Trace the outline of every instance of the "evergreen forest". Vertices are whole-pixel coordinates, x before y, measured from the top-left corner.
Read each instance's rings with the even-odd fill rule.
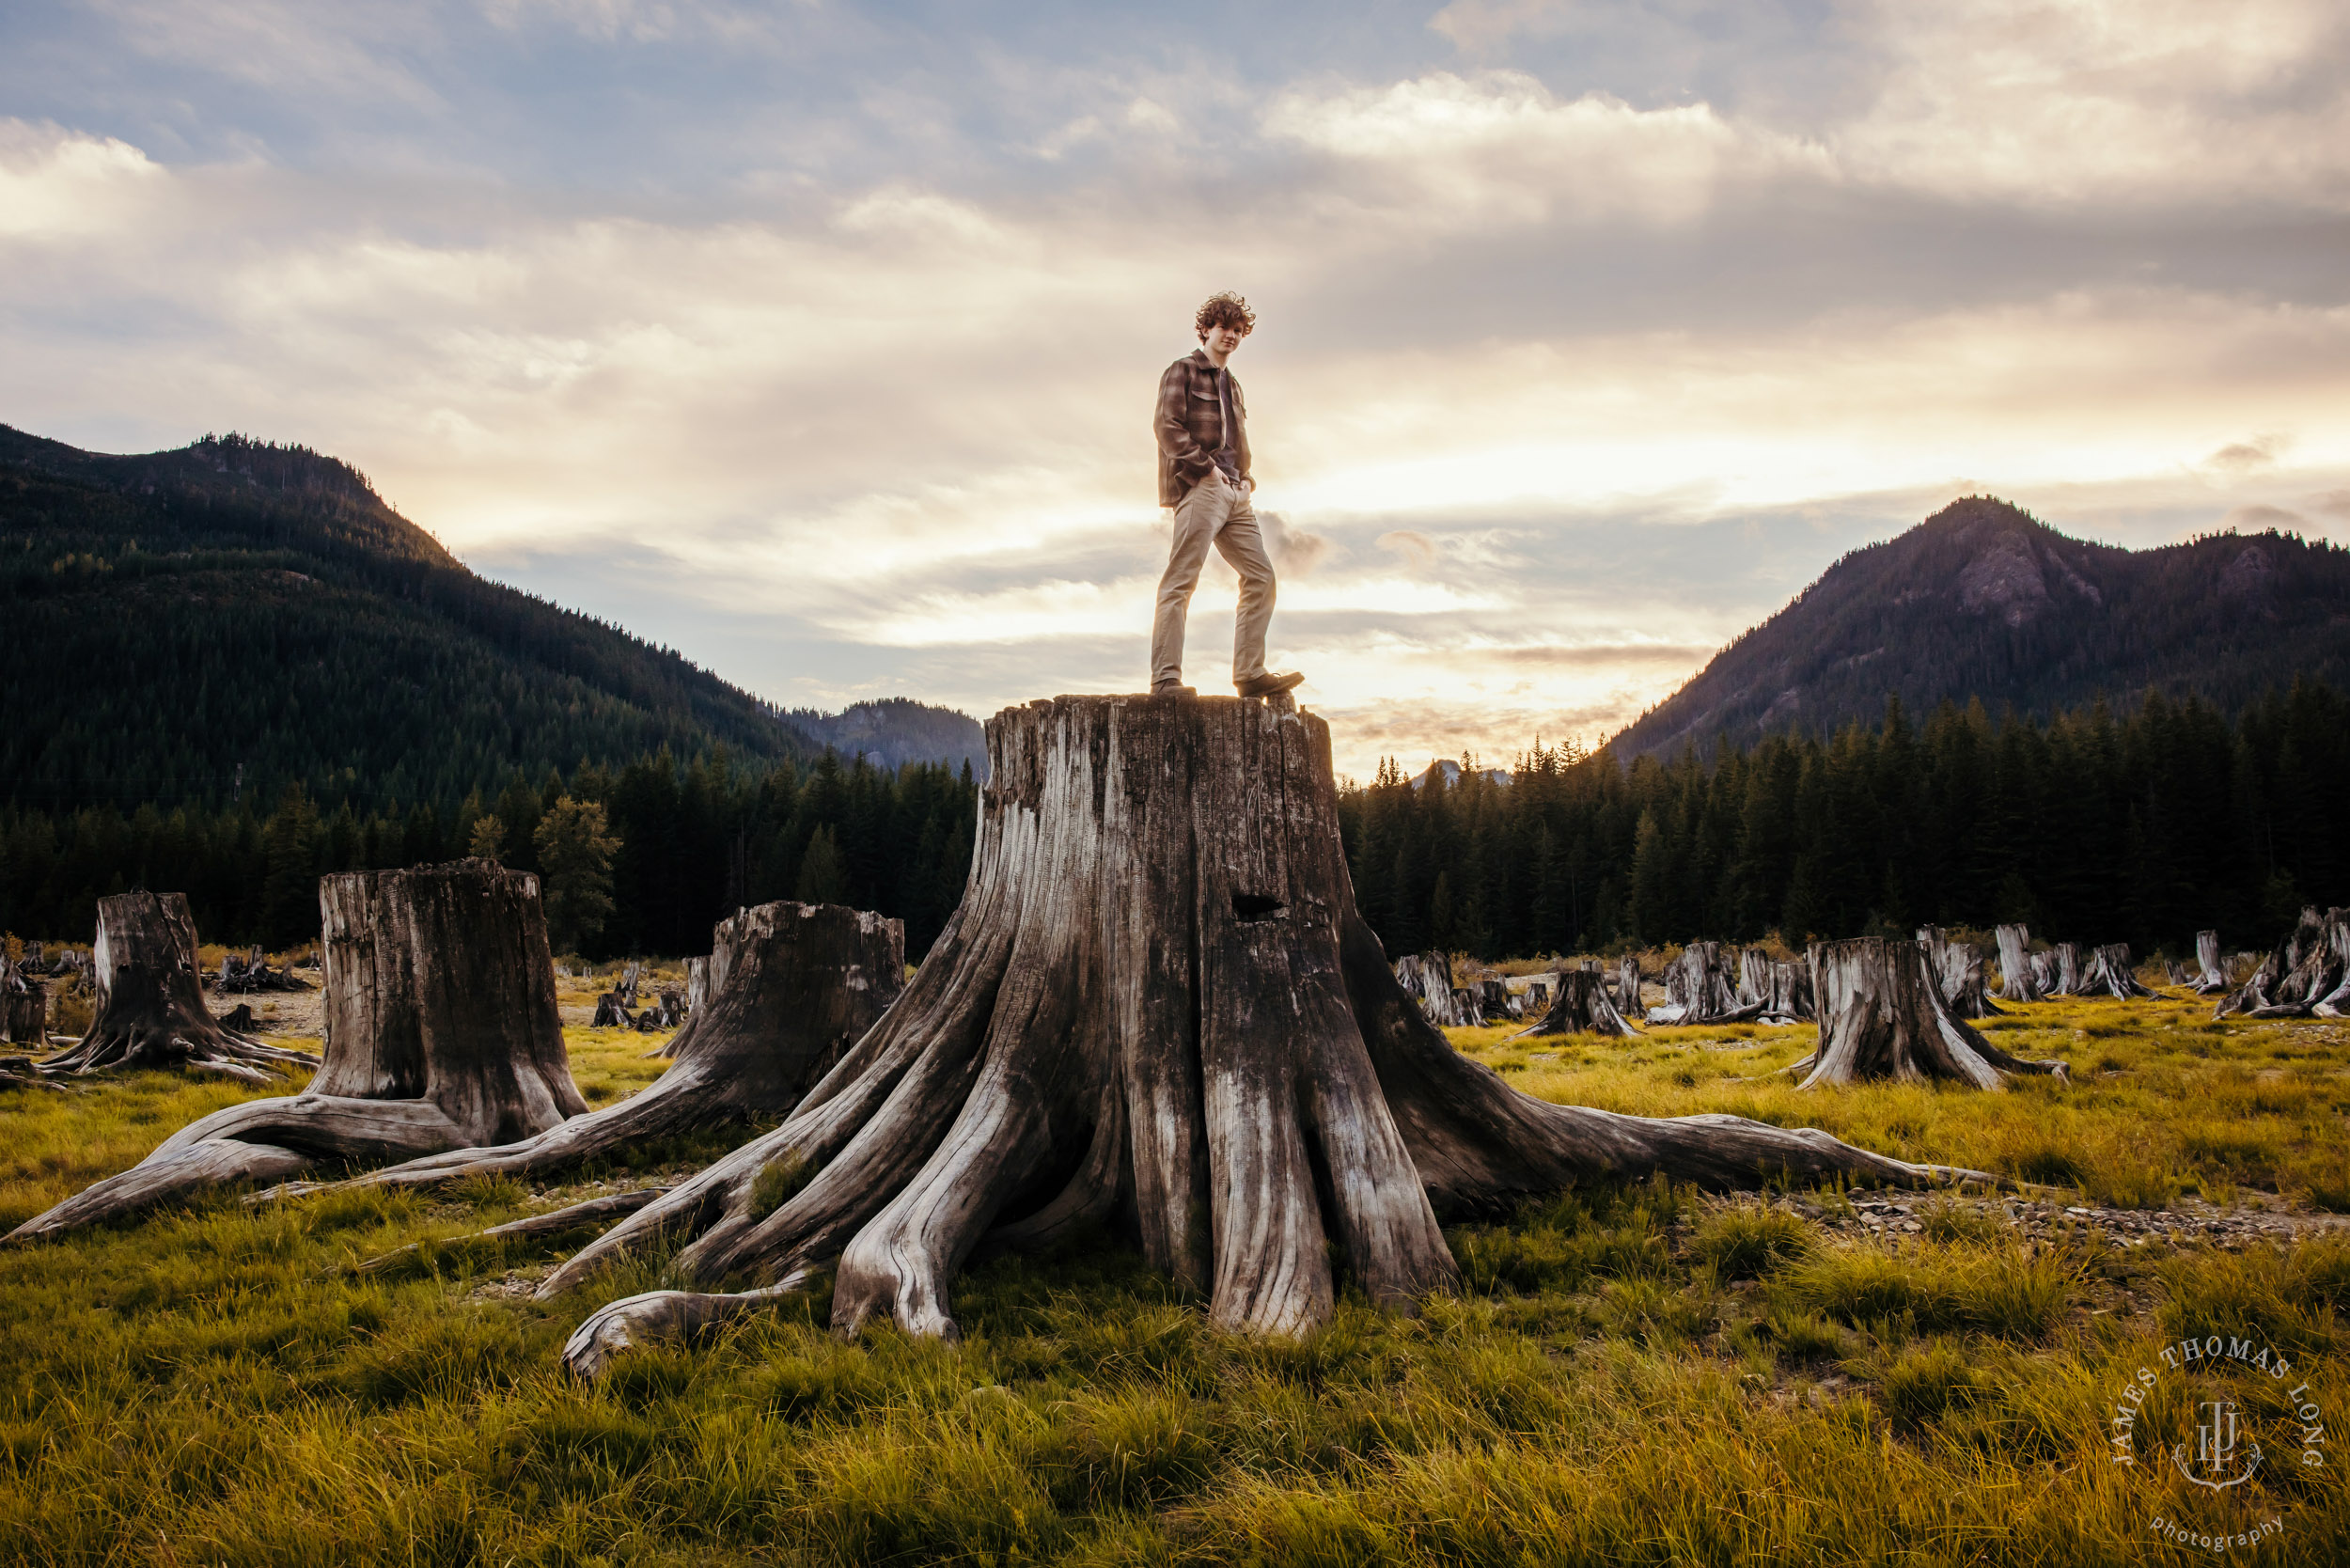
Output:
[[[1877,726],[1850,725],[1830,738],[1775,733],[1751,745],[1622,763],[1613,750],[1536,749],[1501,783],[1469,762],[1449,785],[1438,772],[1418,783],[1386,762],[1370,786],[1344,791],[1340,808],[1358,903],[1392,956],[1436,947],[1490,960],[1713,939],[1744,941],[1908,933],[1921,923],[1981,928],[2018,919],[2049,940],[2128,941],[2137,952],[2191,953],[2194,932],[2215,926],[2231,950],[2270,946],[2306,902],[2350,902],[2350,843],[2341,825],[2341,781],[2350,777],[2350,717],[2341,692],[2303,679],[2248,705],[2233,722],[2205,701],[2152,695],[2120,716],[2100,701],[2044,722],[1944,703],[1919,726],[1892,699]]]
[[[823,752],[812,764],[744,768],[721,753],[680,763],[665,750],[614,770],[593,764],[531,780],[516,775],[493,797],[476,792],[446,810],[422,803],[363,812],[348,801],[322,811],[301,785],[290,786],[272,808],[146,805],[127,812],[110,801],[59,813],[36,805],[0,808],[0,928],[22,935],[89,941],[98,896],[139,886],[187,893],[202,940],[286,949],[319,935],[318,877],[330,872],[444,861],[479,851],[515,868],[540,871],[540,820],[563,798],[599,804],[615,844],[609,858],[610,916],[576,945],[584,956],[706,953],[713,925],[741,905],[789,897],[879,910],[905,920],[908,958],[921,957],[959,901],[973,847],[978,787],[970,773],[921,762],[888,771]]]

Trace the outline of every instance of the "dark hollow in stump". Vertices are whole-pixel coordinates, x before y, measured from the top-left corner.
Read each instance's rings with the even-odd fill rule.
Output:
[[[2230,987],[2222,963],[2217,931],[2204,930],[2196,933],[2197,971],[2188,982],[2197,995],[2214,995],[2225,993]]]
[[[570,1119],[528,1139],[499,1147],[461,1149],[357,1176],[348,1185],[428,1185],[476,1175],[546,1176],[653,1139],[671,1137],[718,1122],[788,1111],[890,1005],[903,986],[902,921],[836,905],[808,905],[786,901],[756,906],[719,923],[713,935],[723,986],[682,1028],[672,1044],[674,1064],[642,1092],[597,1112]]]
[[[2082,977],[2084,993],[2092,995],[2103,994],[2121,999],[2154,996],[2153,992],[2138,980],[2131,963],[2130,949],[2126,944],[2109,944],[2093,948]]]
[[[1809,954],[1815,983],[1821,1032],[1802,1090],[1883,1079],[1902,1081],[1951,1080],[1987,1090],[2003,1090],[2005,1074],[2048,1074],[2065,1081],[2066,1065],[2057,1060],[2027,1061],[2008,1056],[1950,1012],[1928,970],[1925,952],[1918,944],[1871,937],[1811,945]]]
[[[1537,1025],[1510,1038],[1518,1039],[1556,1034],[1589,1032],[1617,1036],[1635,1036],[1639,1033],[1615,1008],[1608,995],[1605,977],[1594,971],[1561,972],[1556,996]]]
[[[2233,1014],[2255,1018],[2317,1015],[2342,1017],[2350,1006],[2350,910],[2331,908],[2322,916],[2314,906],[2305,906],[2294,930],[2260,963],[2245,982],[2217,1004],[2215,1020]]]
[[[308,1053],[277,1047],[222,1027],[203,1002],[196,931],[184,894],[138,891],[99,899],[93,965],[98,1001],[96,1017],[79,1043],[41,1063],[41,1071],[52,1075],[148,1068],[182,1068],[259,1084],[270,1081],[270,1073],[318,1067],[321,1058]]]
[[[1963,1019],[1974,1019],[1996,1015],[2002,1011],[1989,999],[1982,952],[1971,944],[1952,942],[1940,927],[1929,926],[1918,930],[1917,940],[1927,954],[1929,967],[1943,999],[1954,1015]]]
[[[1405,956],[1397,962],[1395,975],[1400,983],[1417,998],[1429,1022],[1439,1027],[1462,1027],[1469,1022],[1452,982],[1449,957],[1439,950]]]
[[[536,876],[476,859],[404,870],[348,873],[323,879],[325,1063],[303,1094],[228,1106],[180,1129],[136,1167],[102,1181],[20,1227],[9,1240],[53,1235],[145,1209],[198,1188],[246,1180],[278,1180],[323,1164],[382,1165],[451,1148],[505,1143],[539,1132],[586,1109],[568,1070]]]
[[[759,1288],[736,1296],[660,1290],[592,1313],[565,1348],[572,1372],[590,1376],[627,1345],[685,1333],[833,1270],[836,1328],[887,1316],[914,1333],[953,1336],[948,1288],[976,1247],[1042,1247],[1100,1221],[1128,1229],[1152,1264],[1207,1295],[1213,1323],[1229,1330],[1293,1334],[1329,1318],[1340,1262],[1371,1301],[1402,1308],[1457,1283],[1437,1213],[1486,1210],[1593,1179],[1663,1173],[1714,1187],[1833,1174],[1915,1184],[1955,1174],[1881,1157],[1826,1137],[1724,1116],[1650,1120],[1535,1102],[1449,1046],[1402,988],[1355,908],[1340,843],[1326,725],[1262,699],[1089,697],[1038,701],[994,717],[976,857],[963,901],[903,996],[784,1121],[592,1242],[541,1284],[546,1298],[650,1246],[676,1246],[675,1274],[704,1289],[739,1275]]]

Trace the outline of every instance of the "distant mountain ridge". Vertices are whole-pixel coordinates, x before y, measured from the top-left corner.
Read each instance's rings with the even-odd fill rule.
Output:
[[[306,448],[212,435],[183,448],[130,456],[97,455],[0,425],[0,617],[12,654],[0,666],[0,799],[55,807],[266,801],[298,782],[317,799],[446,806],[521,774],[629,761],[666,748],[680,760],[718,750],[753,764],[808,758],[824,743],[756,697],[626,631],[475,574],[426,532],[389,508],[353,466]],[[901,700],[876,750],[889,751],[927,709]]]
[[[936,707],[900,697],[854,704],[835,715],[809,710],[793,710],[786,716],[806,734],[849,758],[865,757],[892,769],[915,762],[941,762],[957,769],[968,762],[977,780],[985,782],[988,773],[984,729],[979,721],[957,711]]]
[[[1733,640],[1694,678],[1609,743],[1626,759],[1725,740],[1742,746],[1773,730],[1825,732],[1882,716],[1888,695],[1919,715],[1947,699],[2036,714],[2154,689],[2198,696],[2231,710],[2299,673],[2350,684],[2350,550],[2276,532],[2212,535],[2181,544],[2137,551],[2070,539],[2003,500],[1977,495],[1954,503],[1893,540],[1847,554],[1778,614]]]

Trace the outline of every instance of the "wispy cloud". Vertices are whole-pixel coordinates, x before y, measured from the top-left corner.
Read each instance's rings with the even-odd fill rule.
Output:
[[[1632,9],[1470,0],[1390,26],[1252,14],[1266,46],[1230,59],[1162,11],[1057,24],[1030,13],[539,0],[459,8],[115,5],[0,24],[0,86],[25,118],[0,122],[0,419],[117,449],[237,427],[339,452],[475,562],[647,630],[778,698],[812,702],[897,689],[981,711],[1044,692],[1136,685],[1167,527],[1153,504],[1149,393],[1211,289],[1243,287],[1264,321],[1242,353],[1267,536],[1283,575],[1276,655],[1304,666],[1355,772],[1384,751],[1506,758],[1541,734],[1591,739],[1647,706],[1845,549],[1968,489],[2000,489],[2060,523],[2139,543],[2287,513],[2310,529],[2350,525],[2350,311],[2332,264],[2350,196],[2350,46],[2338,8],[2049,5]],[[1230,631],[1230,574],[1213,563],[1193,619],[1193,673],[1212,686]]]

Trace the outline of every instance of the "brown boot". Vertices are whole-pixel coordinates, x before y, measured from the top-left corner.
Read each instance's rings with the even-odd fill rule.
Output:
[[[1170,682],[1154,683],[1150,694],[1153,698],[1197,697],[1197,689],[1192,686]]]
[[[1242,697],[1256,697],[1292,690],[1302,683],[1305,678],[1301,672],[1274,673],[1268,672],[1248,681],[1235,682],[1236,688]]]

